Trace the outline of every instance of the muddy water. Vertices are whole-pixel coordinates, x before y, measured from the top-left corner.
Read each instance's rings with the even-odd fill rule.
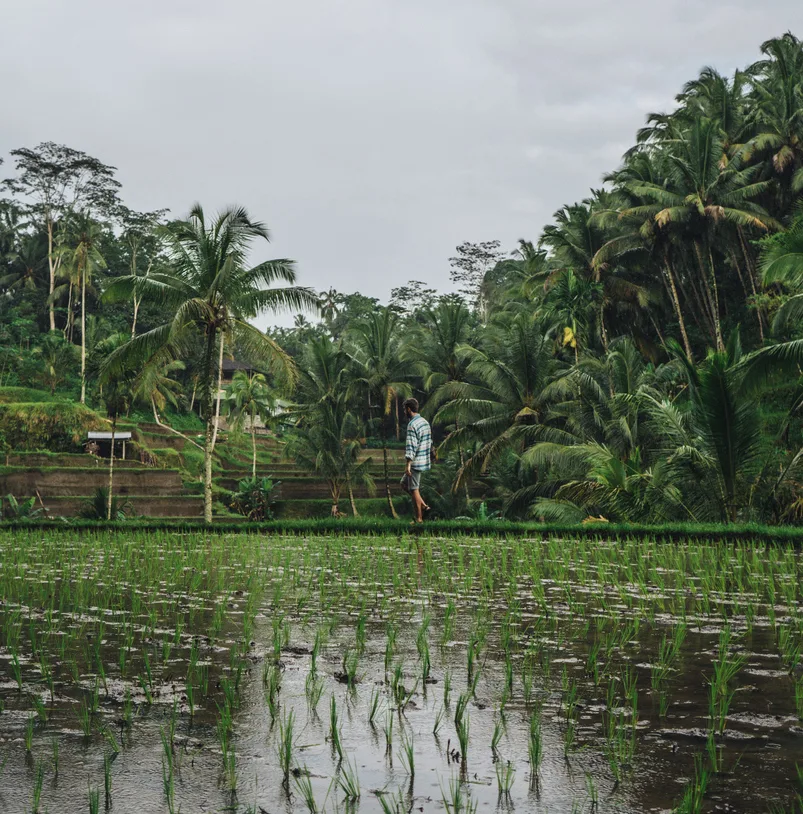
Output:
[[[310,783],[319,811],[350,810],[336,781],[344,771],[330,740],[329,704],[335,699],[346,761],[357,770],[362,794],[352,810],[382,812],[381,796],[391,811],[446,811],[452,783],[458,783],[476,810],[671,812],[694,774],[694,756],[704,754],[709,723],[710,682],[726,625],[730,632],[726,652],[743,663],[728,689],[732,694],[723,732],[715,737],[717,766],[704,758],[710,776],[701,811],[766,812],[773,803],[790,806],[800,787],[794,766],[803,763],[803,733],[795,705],[796,665],[779,657],[778,629],[796,629],[797,610],[780,601],[769,615],[757,581],[747,590],[704,592],[690,573],[679,597],[676,584],[630,586],[626,592],[595,582],[594,569],[580,573],[542,564],[547,613],[523,574],[512,592],[498,575],[493,590],[483,590],[480,577],[447,591],[407,542],[385,552],[372,541],[346,543],[403,566],[395,588],[375,581],[376,573],[325,570],[332,556],[341,566],[348,561],[320,541],[273,541],[271,554],[252,564],[261,571],[258,611],[241,668],[231,736],[237,790],[231,791],[216,730],[226,682],[235,680],[234,659],[250,595],[227,592],[225,621],[216,642],[206,638],[215,607],[214,597],[176,596],[157,585],[148,595],[124,678],[118,665],[126,618],[93,608],[62,613],[57,628],[82,632],[74,646],[79,675],[67,668],[70,650],[56,669],[53,702],[34,655],[37,626],[51,625],[37,608],[23,608],[20,654],[23,685],[19,691],[8,646],[0,649],[2,714],[0,720],[0,811],[31,812],[38,765],[45,767],[40,811],[88,812],[88,786],[100,789],[100,809],[104,809],[104,756],[111,757],[111,812],[166,812],[164,735],[174,720],[174,811],[305,811],[305,802],[294,778],[285,785],[279,765],[280,721],[294,711],[293,766]],[[688,609],[685,638],[664,682],[652,687],[662,639],[677,629],[680,608]],[[146,629],[158,604],[176,606],[200,608],[186,629]],[[606,728],[613,717],[636,746],[631,759],[613,770]],[[185,679],[194,636],[209,695],[196,690],[195,715],[190,717]],[[537,774],[528,761],[528,734],[534,709],[542,711],[543,759]],[[99,617],[105,618],[101,647],[107,680],[100,682],[84,641]],[[316,710],[311,710],[305,691],[317,630],[323,640],[316,666],[323,688]],[[469,742],[465,757],[460,752],[453,718],[459,694],[468,693]],[[265,698],[264,673],[274,663],[282,675],[277,719],[272,720]],[[428,683],[423,683],[419,631],[423,616],[430,617],[427,638],[432,666]],[[79,709],[96,691],[99,705],[89,738],[80,731]],[[34,724],[30,752],[24,743],[34,694],[44,701],[48,721]],[[432,544],[433,563],[454,569],[454,541]],[[343,658],[360,647],[355,686],[343,684]],[[397,664],[408,699],[401,710],[389,687]],[[401,754],[404,737],[413,743],[416,773],[411,778]],[[148,651],[153,675],[150,703],[140,680]],[[497,774],[511,765],[511,793],[500,795]],[[397,630],[396,647],[385,670],[388,622]],[[468,675],[468,650],[474,638],[480,638],[472,679]],[[1,610],[4,626],[19,608],[8,596]],[[512,629],[507,651],[514,676],[509,692],[503,642]],[[373,693],[382,699],[373,725],[368,722]],[[134,711],[130,724],[124,720],[126,692]],[[278,629],[282,646],[277,663],[273,652]],[[53,741],[59,744],[58,773],[54,770]],[[444,703],[446,676],[451,684],[449,703]],[[436,736],[432,729],[439,714],[444,719]],[[526,690],[523,675],[532,675],[531,690]],[[385,729],[393,724],[390,747]],[[364,643],[356,632],[364,624]]]

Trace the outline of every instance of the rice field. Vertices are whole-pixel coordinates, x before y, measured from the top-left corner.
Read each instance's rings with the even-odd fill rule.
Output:
[[[493,810],[547,812],[800,812],[803,788],[803,616],[800,604],[800,554],[791,547],[752,543],[613,541],[453,536],[318,536],[121,531],[31,530],[0,532],[0,810],[4,812],[225,812],[476,812]]]

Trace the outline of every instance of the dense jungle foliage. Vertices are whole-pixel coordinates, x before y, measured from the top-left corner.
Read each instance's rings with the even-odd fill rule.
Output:
[[[450,262],[454,293],[441,294],[417,279],[395,289],[387,305],[359,293],[315,292],[297,285],[294,264],[284,258],[251,266],[247,261],[253,242],[269,239],[266,227],[236,207],[211,217],[198,205],[181,221],[162,211],[138,213],[124,206],[113,166],[53,142],[11,151],[0,216],[0,388],[32,388],[115,415],[127,414],[180,427],[190,413],[205,425],[207,519],[211,519],[211,462],[218,409],[244,430],[261,420],[287,440],[287,454],[339,493],[374,481],[359,451],[366,446],[381,450],[385,464],[380,490],[393,514],[386,453],[404,437],[401,400],[416,394],[435,429],[440,461],[429,477],[429,493],[442,516],[469,516],[488,507],[473,497],[479,487],[503,516],[562,522],[599,518],[620,522],[800,522],[803,518],[803,436],[801,432],[803,332],[803,43],[790,33],[761,45],[761,59],[728,77],[708,67],[681,89],[673,112],[651,114],[622,161],[583,201],[562,206],[542,232],[512,248],[493,240],[461,244]],[[25,403],[42,423],[53,409],[20,392],[0,413],[16,422],[0,429],[17,444]],[[256,329],[253,319],[280,312],[299,313],[292,328]],[[226,359],[241,366],[222,400],[216,397]]]

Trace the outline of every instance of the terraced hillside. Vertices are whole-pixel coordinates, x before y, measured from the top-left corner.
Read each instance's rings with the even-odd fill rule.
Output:
[[[202,439],[190,433],[183,436],[157,424],[120,422],[120,430],[132,431],[133,441],[127,448],[127,459],[115,461],[114,493],[126,502],[134,516],[194,518],[202,517],[201,467],[203,451],[192,443]],[[104,489],[108,483],[107,461],[80,453],[13,452],[8,456],[7,465],[0,468],[0,495],[12,494],[19,499],[31,497],[51,516],[77,516],[99,487]],[[331,509],[331,500],[326,482],[310,475],[284,456],[284,444],[272,436],[257,436],[257,475],[277,481],[277,515],[291,518],[329,516]],[[222,431],[217,442],[214,467],[215,515],[231,519],[228,502],[240,481],[251,477],[252,463],[250,440]],[[382,451],[365,449],[361,458],[371,460],[370,469],[378,487],[373,495],[364,487],[354,490],[359,514],[386,514],[387,504],[382,485]],[[404,470],[403,450],[389,450],[391,488],[397,510],[408,511],[408,498],[401,493],[398,483]],[[345,494],[339,508],[346,515],[352,511]]]

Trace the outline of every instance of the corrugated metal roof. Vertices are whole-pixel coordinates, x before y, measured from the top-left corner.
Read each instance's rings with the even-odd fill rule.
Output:
[[[116,440],[130,440],[132,436],[131,432],[117,432],[113,434],[112,432],[95,432],[91,431],[87,433],[87,438],[90,440],[112,440],[112,436]]]

